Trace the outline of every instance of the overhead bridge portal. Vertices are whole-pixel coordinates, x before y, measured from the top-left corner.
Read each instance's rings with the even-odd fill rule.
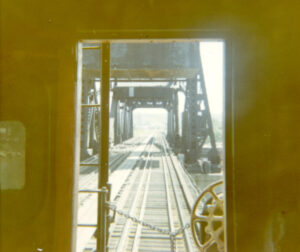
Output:
[[[133,137],[133,110],[137,108],[163,108],[167,110],[168,114],[167,138],[171,147],[178,153],[183,153],[187,164],[196,164],[200,156],[204,144],[208,138],[211,146],[207,157],[212,164],[218,165],[220,161],[219,154],[217,150],[207,95],[199,50],[199,43],[193,42],[174,43],[112,43],[110,51],[110,82],[112,97],[110,112],[110,117],[114,119],[113,125],[113,143],[117,144]],[[99,141],[99,129],[97,129],[100,108],[91,106],[100,102],[97,93],[97,82],[100,83],[101,70],[101,49],[93,44],[83,44],[83,79],[84,83],[83,102],[90,106],[82,117],[82,133],[81,156],[86,158],[93,153],[97,153]],[[184,93],[185,100],[183,113],[179,115],[178,92]],[[89,155],[88,149],[92,150]]]
[[[133,110],[137,108],[162,108],[167,110],[168,114],[167,137],[171,145],[178,148],[179,144],[178,110],[178,99],[177,90],[168,86],[167,87],[157,86],[151,87],[115,87],[112,89],[113,93],[112,106],[111,112],[114,119],[114,143],[117,144],[132,137],[133,137],[133,122],[132,118]]]

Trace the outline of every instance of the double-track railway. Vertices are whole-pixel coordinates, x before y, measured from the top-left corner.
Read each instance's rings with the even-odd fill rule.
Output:
[[[109,181],[111,185],[109,208],[110,215],[114,216],[114,221],[110,224],[107,247],[109,251],[198,251],[192,236],[190,225],[191,212],[194,202],[200,193],[190,176],[183,168],[177,156],[173,154],[164,136],[159,135],[142,138],[134,138],[112,148],[110,154],[110,172]],[[92,237],[96,231],[96,225],[92,226],[97,220],[97,193],[80,193],[79,198],[78,222],[79,226],[77,232],[77,251],[96,251],[96,239]],[[95,155],[84,162],[85,166],[81,167],[79,182],[79,188],[82,192],[87,188],[92,190],[97,188],[98,171],[96,164],[99,158]]]

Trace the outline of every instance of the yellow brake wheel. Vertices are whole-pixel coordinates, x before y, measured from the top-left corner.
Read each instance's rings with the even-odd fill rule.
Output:
[[[201,194],[198,198],[193,208],[191,219],[191,223],[192,233],[195,241],[197,245],[201,252],[205,252],[216,243],[218,251],[224,251],[224,201],[223,184],[222,180],[207,187]]]

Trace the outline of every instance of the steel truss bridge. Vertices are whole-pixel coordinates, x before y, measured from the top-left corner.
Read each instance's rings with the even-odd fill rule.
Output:
[[[186,164],[195,164],[199,158],[204,144],[208,137],[211,147],[208,158],[213,164],[219,164],[220,156],[217,150],[203,72],[199,50],[199,43],[164,43],[160,44],[112,44],[111,48],[110,79],[110,90],[113,94],[110,109],[110,118],[114,119],[113,125],[114,145],[133,137],[133,111],[137,108],[162,108],[167,110],[168,115],[167,138],[171,147],[178,153],[184,153]],[[101,52],[100,48],[87,44],[83,50],[83,84],[82,103],[87,108],[83,109],[81,139],[81,157],[85,158],[99,151],[100,134],[99,121],[100,107],[96,106],[101,104],[97,86],[100,82],[100,62]],[[183,92],[185,98],[184,111],[180,116],[178,112],[178,92]],[[182,118],[181,128],[179,125],[179,116]]]
[[[209,197],[199,196],[200,191],[184,168],[192,166],[201,171],[200,156],[205,156],[206,162],[215,167],[220,167],[220,155],[217,150],[200,56],[198,43],[116,43],[105,42],[99,43],[81,44],[79,53],[81,65],[80,69],[82,97],[81,104],[81,127],[78,210],[77,251],[198,251],[224,251],[224,198],[221,190],[214,191],[214,186],[203,192],[208,193]],[[139,108],[161,108],[167,110],[167,135],[149,136],[145,138],[135,138],[133,130],[133,111]],[[201,183],[205,185],[223,178],[220,173],[213,177],[205,178]],[[179,92],[183,93],[185,98],[183,114],[179,114]],[[203,147],[208,138],[210,145],[210,151],[204,153]],[[180,153],[185,157],[183,163],[177,158]],[[219,222],[218,228],[214,228],[213,222]],[[200,222],[209,223],[203,226]],[[207,205],[203,207],[203,199]]]

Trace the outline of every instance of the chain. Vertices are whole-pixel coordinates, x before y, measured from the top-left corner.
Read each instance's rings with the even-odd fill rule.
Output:
[[[177,231],[171,233],[169,234],[175,237],[180,234],[184,232],[184,230],[189,228],[190,226],[190,224],[188,223],[186,224],[182,227],[177,230]]]
[[[129,215],[129,214],[118,209],[113,205],[107,202],[107,204],[108,208],[112,210],[114,213],[118,213],[119,215],[131,220],[136,223],[155,231],[159,232],[160,233],[169,235],[171,240],[172,247],[172,251],[175,251],[175,237],[180,234],[184,232],[184,230],[189,228],[190,226],[190,224],[188,223],[182,227],[177,230],[173,232],[167,229],[163,229],[154,225],[151,224],[138,219],[136,217],[132,216]]]

